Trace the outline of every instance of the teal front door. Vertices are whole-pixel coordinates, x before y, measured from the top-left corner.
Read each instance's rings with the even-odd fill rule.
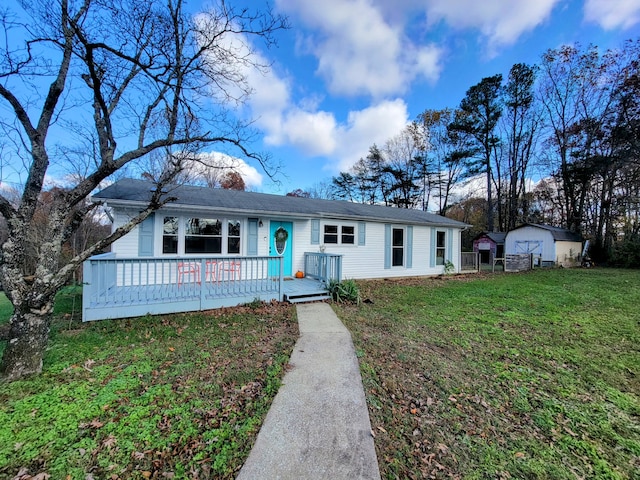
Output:
[[[270,221],[270,223],[270,230],[269,253],[270,256],[278,256],[283,257],[284,269],[284,276],[292,276],[292,256],[293,234],[292,222]],[[276,277],[277,273],[274,271],[270,273]]]

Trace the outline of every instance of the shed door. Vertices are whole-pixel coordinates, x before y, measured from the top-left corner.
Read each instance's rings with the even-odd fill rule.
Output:
[[[543,243],[542,241],[515,241],[515,253],[520,254],[527,254],[542,255],[542,251]]]

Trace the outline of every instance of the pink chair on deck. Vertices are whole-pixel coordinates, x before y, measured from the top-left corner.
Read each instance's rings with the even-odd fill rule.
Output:
[[[207,262],[206,260],[205,280],[208,281],[213,282],[217,280],[218,261],[214,260],[208,260]]]
[[[197,262],[179,262],[177,266],[177,276],[178,286],[180,286],[184,283],[195,283],[201,284],[200,269],[200,264]],[[186,277],[186,282],[185,281],[185,275]]]
[[[241,280],[241,261],[234,261],[220,260],[218,261],[207,262],[207,264],[212,263],[211,267],[207,266],[208,273],[207,277],[212,281],[218,282],[222,280]]]

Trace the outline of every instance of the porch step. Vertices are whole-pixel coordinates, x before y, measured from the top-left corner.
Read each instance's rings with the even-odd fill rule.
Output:
[[[285,300],[291,303],[300,303],[318,301],[322,301],[326,300],[331,299],[331,295],[330,295],[325,291],[321,292],[298,294],[292,294],[284,296]]]

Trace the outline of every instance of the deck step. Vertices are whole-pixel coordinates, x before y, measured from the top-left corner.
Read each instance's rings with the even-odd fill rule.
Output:
[[[285,300],[291,303],[300,303],[318,301],[322,301],[326,300],[331,299],[331,295],[327,294],[329,293],[325,291],[323,292],[308,293],[302,294],[286,295]]]

